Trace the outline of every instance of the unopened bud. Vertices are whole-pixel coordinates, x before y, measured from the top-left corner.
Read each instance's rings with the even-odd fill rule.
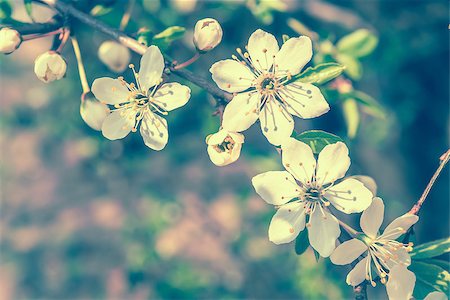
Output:
[[[100,59],[110,70],[114,72],[119,73],[123,72],[128,66],[131,58],[130,52],[128,48],[117,42],[109,40],[102,43],[98,50],[98,55]]]
[[[47,51],[36,58],[34,67],[34,71],[37,77],[42,81],[46,83],[61,79],[66,73],[67,65],[65,61],[60,54],[54,51]]]
[[[93,129],[99,131],[101,131],[102,126],[103,122],[110,112],[110,110],[107,105],[100,102],[96,99],[92,92],[83,93],[80,108],[80,114],[85,123]]]
[[[22,41],[22,39],[20,33],[12,28],[5,27],[0,29],[0,52],[5,54],[9,54],[15,51],[20,45]]]
[[[194,31],[194,36],[193,41],[198,51],[205,52],[209,51],[213,49],[221,42],[223,34],[222,28],[217,20],[210,18],[207,18],[200,20],[196,23]]]

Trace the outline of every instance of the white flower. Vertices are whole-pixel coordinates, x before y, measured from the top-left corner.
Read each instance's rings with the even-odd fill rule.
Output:
[[[221,27],[218,21],[212,18],[204,18],[206,19],[199,20],[196,24],[194,30],[194,35],[193,40],[195,45],[198,50],[202,52],[206,52],[211,50],[215,48],[222,40],[223,32]]]
[[[80,114],[85,123],[93,129],[99,131],[101,130],[103,122],[108,115],[109,115],[110,111],[109,107],[105,104],[98,101],[91,92],[82,95],[82,99],[80,107]]]
[[[446,294],[442,292],[435,291],[428,294],[424,299],[425,300],[447,300],[448,298]]]
[[[118,73],[122,72],[126,69],[129,64],[131,57],[130,50],[129,52],[128,48],[117,42],[112,40],[102,42],[98,50],[98,55],[101,61],[112,71]]]
[[[9,54],[15,51],[20,45],[22,41],[22,39],[20,33],[12,28],[5,27],[0,29],[0,52],[5,54]]]
[[[292,76],[298,74],[301,70],[310,60],[312,56],[312,44],[310,39],[305,36],[290,39],[284,43],[280,49],[274,36],[259,29],[250,36],[247,47],[248,52],[243,53],[241,49],[237,49],[240,58],[233,55],[231,59],[224,60],[214,63],[210,69],[213,79],[221,89],[231,93],[237,93],[226,107],[224,112],[222,125],[225,129],[236,132],[247,130],[259,118],[261,130],[271,144],[280,145],[282,140],[291,135],[294,127],[293,115],[306,119],[320,116],[329,110],[329,106],[318,88],[311,84],[297,82],[287,83]]]
[[[353,178],[347,178],[335,184],[337,180],[343,178],[350,165],[350,159],[348,155],[348,150],[345,144],[340,142],[328,145],[320,152],[317,162],[310,147],[306,144],[291,137],[281,144],[282,152],[282,161],[286,171],[273,171],[257,175],[251,180],[257,193],[268,203],[279,207],[270,224],[269,231],[269,239],[276,244],[290,243],[307,225],[310,244],[322,257],[328,257],[335,248],[336,240],[340,234],[339,222],[327,207],[331,204],[336,209],[347,214],[363,211],[370,205],[373,195],[361,182]]]
[[[380,276],[382,283],[386,283],[387,292],[390,299],[410,299],[415,285],[415,275],[406,268],[411,264],[411,259],[408,253],[411,249],[412,243],[406,244],[401,243],[395,240],[406,232],[413,225],[418,221],[418,216],[407,213],[397,218],[389,224],[380,236],[378,232],[383,220],[384,210],[384,205],[382,200],[378,197],[373,199],[372,203],[362,214],[360,221],[360,226],[364,233],[359,239],[354,238],[339,245],[330,257],[333,263],[339,265],[349,264],[364,253],[368,253],[365,257],[359,261],[348,275],[346,280],[349,285],[355,286],[368,279],[374,287],[376,285],[373,279],[373,274],[375,273]]]
[[[54,51],[47,51],[36,58],[34,67],[34,71],[37,77],[42,81],[46,83],[61,79],[66,73],[67,65],[65,61],[60,54]]]
[[[92,87],[92,91],[98,100],[107,104],[113,105],[115,109],[106,118],[102,126],[102,132],[105,137],[111,140],[121,139],[128,135],[130,131],[136,132],[140,123],[140,132],[145,144],[150,148],[156,150],[160,150],[164,148],[168,141],[168,133],[167,122],[161,115],[167,115],[169,111],[176,109],[186,104],[190,97],[190,89],[187,87],[178,83],[167,83],[161,84],[164,67],[164,59],[158,47],[154,46],[150,46],[142,57],[140,64],[140,70],[137,74],[133,65],[130,65],[136,80],[136,84],[133,83],[127,84],[121,76],[117,79],[103,77],[95,80]]]
[[[213,163],[218,166],[224,166],[232,163],[236,161],[239,157],[243,142],[244,142],[244,137],[241,133],[229,132],[226,130],[222,129],[218,131],[218,132],[208,136],[206,140],[207,144],[208,144],[207,151],[210,158]]]

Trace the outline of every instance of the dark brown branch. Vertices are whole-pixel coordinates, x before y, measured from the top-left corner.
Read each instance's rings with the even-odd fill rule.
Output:
[[[74,18],[83,23],[100,31],[114,39],[135,52],[142,55],[146,52],[147,47],[136,40],[128,36],[119,30],[113,28],[85,13],[68,4],[61,1],[51,0],[39,0],[42,2],[52,7],[54,7],[63,14]],[[232,94],[223,91],[214,84],[208,81],[204,78],[185,69],[175,70],[172,66],[172,62],[168,61],[168,64],[171,72],[183,78],[204,89],[212,95],[217,98],[223,99],[225,102],[229,101],[233,98]]]

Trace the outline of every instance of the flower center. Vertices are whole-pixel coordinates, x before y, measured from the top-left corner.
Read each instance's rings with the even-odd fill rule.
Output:
[[[213,147],[218,153],[229,152],[234,148],[235,142],[230,136],[227,136],[221,144],[215,145]]]
[[[322,192],[321,189],[314,187],[308,187],[308,188],[305,193],[306,201],[316,202],[321,201],[322,196]]]

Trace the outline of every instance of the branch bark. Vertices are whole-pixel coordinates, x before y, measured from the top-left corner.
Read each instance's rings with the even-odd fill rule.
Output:
[[[41,2],[53,7],[63,14],[71,17],[87,25],[100,31],[116,40],[133,51],[141,55],[145,53],[147,47],[136,40],[128,36],[121,31],[111,27],[87,14],[70,5],[61,1],[53,0],[40,0]],[[216,85],[186,69],[181,69],[177,70],[172,67],[172,62],[167,60],[170,71],[178,76],[183,78],[202,88],[215,97],[227,102],[233,98],[233,95],[219,89]]]

